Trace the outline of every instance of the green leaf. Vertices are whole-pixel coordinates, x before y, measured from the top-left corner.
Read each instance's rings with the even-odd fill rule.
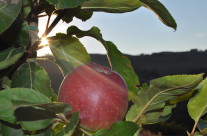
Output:
[[[0,101],[1,99],[0,108],[0,119],[11,123],[17,123],[18,121],[14,114],[17,107],[18,107],[18,103],[24,103],[24,105],[33,104],[47,103],[50,102],[49,98],[48,98],[44,95],[32,89],[26,88],[11,88],[13,89],[9,89],[0,91]]]
[[[21,130],[23,129],[18,128],[14,128],[3,124],[2,123],[0,127],[2,128],[0,129],[2,133],[0,133],[2,136],[27,136],[23,134],[25,133]]]
[[[61,68],[62,71],[64,75],[68,74],[71,70],[78,66],[88,62],[90,62],[90,57],[85,48],[82,44],[77,38],[69,36],[62,34],[60,36],[60,34],[53,37],[49,38],[49,42],[50,48],[54,56],[55,56],[56,62]]]
[[[203,83],[202,81],[197,88],[198,90],[198,94],[193,97],[189,100],[188,105],[187,104],[189,114],[194,121],[195,121],[195,125],[197,124],[199,120],[203,115],[207,113],[207,104],[206,100],[207,92],[207,79],[206,77],[204,81],[203,79]]]
[[[2,70],[7,68],[12,65],[20,58],[21,58],[25,50],[24,49],[20,47],[21,48],[9,48],[0,52],[0,70]]]
[[[165,107],[160,109],[148,112],[141,117],[137,122],[139,124],[144,124],[155,123],[163,121],[166,121],[170,117],[172,109],[173,107],[174,109],[175,105],[165,105]],[[134,104],[127,113],[126,118],[127,121],[133,121],[137,116],[140,112],[140,111],[139,107],[135,104]]]
[[[196,87],[202,80],[202,78],[203,74],[199,74],[197,75],[179,75],[167,76],[152,80],[150,83],[150,86],[147,88],[141,88],[137,93],[135,101],[138,107],[140,112],[136,115],[138,116],[132,120],[136,122],[140,120],[142,116],[146,115],[147,113],[159,110],[162,110],[165,106],[167,101],[168,103],[169,101],[169,100],[177,98],[177,97],[186,93],[190,91]],[[166,116],[166,112],[164,115]]]
[[[0,35],[7,29],[8,29],[17,17],[21,9],[22,5],[22,0],[18,0],[18,3],[6,3],[2,1],[0,1],[0,18],[1,16],[0,25]]]
[[[50,119],[42,119],[44,120],[30,121],[24,121],[20,122],[22,129],[28,131],[32,131],[44,129],[48,127],[52,122],[52,120]]]
[[[94,27],[87,31],[83,31],[79,29],[75,26],[72,26],[68,28],[67,33],[69,35],[75,35],[79,38],[86,36],[89,36],[94,38],[101,42],[105,48],[107,52],[108,62],[109,60],[110,65],[114,71],[118,72],[125,80],[126,83],[129,91],[129,96],[131,100],[134,100],[134,97],[138,89],[135,85],[139,85],[139,81],[137,76],[131,64],[131,62],[126,56],[121,53],[113,43],[109,41],[105,41],[102,37],[102,35],[97,27]]]
[[[35,62],[27,62],[25,63],[19,67],[17,71],[13,74],[11,86],[13,88],[21,87],[24,88],[31,88],[43,94],[52,99],[53,96],[54,98],[54,93],[52,88],[51,87],[51,82],[49,77],[46,71]]]
[[[141,1],[142,5],[151,10],[155,13],[164,24],[175,29],[176,31],[177,25],[174,19],[169,12],[162,3],[161,3],[157,0],[138,0]]]
[[[80,6],[85,0],[47,0],[47,3],[48,1],[51,5],[52,4],[56,6],[56,9],[60,9],[73,8]]]
[[[72,136],[72,134],[73,134],[75,129],[78,124],[79,120],[79,114],[80,113],[76,112],[74,113],[73,113],[71,118],[69,122],[61,131],[54,135],[55,136]]]
[[[18,41],[17,41],[19,45],[23,47],[27,47],[30,41],[30,38],[28,26],[27,22],[24,22],[22,25],[20,32],[20,34],[18,36]]]
[[[113,124],[111,128],[107,130],[101,130],[95,133],[93,136],[134,136],[134,135],[137,131],[138,130],[138,126],[135,123],[126,121],[124,123],[124,121],[122,122],[118,122]]]
[[[23,6],[22,11],[24,18],[27,18],[29,14],[30,13],[32,8],[31,9],[32,5],[32,1],[24,0],[23,0],[23,4],[22,8]]]
[[[81,8],[84,9],[94,11],[102,11],[107,12],[118,13],[129,12],[134,10],[137,9],[142,6],[142,3],[138,0],[90,0],[88,1],[87,1],[83,3]]]

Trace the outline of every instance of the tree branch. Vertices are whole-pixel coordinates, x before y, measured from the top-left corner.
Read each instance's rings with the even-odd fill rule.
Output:
[[[66,12],[66,10],[64,10],[60,11],[60,12],[52,23],[41,37],[37,39],[35,43],[32,45],[34,46],[32,46],[28,49],[26,53],[27,55],[27,57],[26,58],[33,54],[37,49],[40,43],[41,43],[41,39],[42,37],[46,37],[53,29],[58,23],[65,14]]]
[[[60,11],[56,18],[55,19],[45,32],[42,36],[42,37],[38,38],[35,42],[24,54],[16,63],[9,71],[8,73],[8,77],[11,78],[13,74],[14,71],[25,62],[27,58],[28,58],[34,53],[37,51],[38,47],[41,42],[41,38],[44,36],[47,36],[58,23],[65,14],[66,13],[66,9],[65,9],[61,11]]]

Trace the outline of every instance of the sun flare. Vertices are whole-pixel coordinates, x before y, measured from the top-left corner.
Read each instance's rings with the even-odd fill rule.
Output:
[[[37,55],[40,56],[44,56],[48,54],[52,54],[48,46],[44,47],[42,49],[38,50]],[[41,42],[39,46],[49,45],[47,44],[49,44],[47,38],[43,38],[42,37]]]
[[[40,46],[43,45],[47,45],[48,43],[48,42],[47,38],[43,38],[42,37]]]

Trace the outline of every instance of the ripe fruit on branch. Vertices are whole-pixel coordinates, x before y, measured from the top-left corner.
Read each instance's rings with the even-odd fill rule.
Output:
[[[113,123],[122,120],[124,117],[127,109],[128,103],[128,93],[126,84],[123,78],[116,72],[107,67],[104,67],[94,63],[87,63],[76,68],[70,73],[66,77],[62,83],[59,92],[58,96],[59,101],[71,104],[72,106],[72,112],[79,111],[80,113],[80,123],[81,127],[91,131],[96,131],[100,129],[106,129],[110,127]]]

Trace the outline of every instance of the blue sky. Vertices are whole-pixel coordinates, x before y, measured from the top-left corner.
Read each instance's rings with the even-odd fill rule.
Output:
[[[138,55],[142,53],[146,54],[150,54],[154,52],[169,51],[188,51],[196,48],[200,50],[207,50],[207,0],[160,0],[170,12],[176,21],[178,26],[176,31],[164,25],[157,17],[153,12],[143,7],[136,10],[132,12],[120,14],[114,14],[99,12],[94,13],[91,19],[85,22],[75,19],[72,23],[68,24],[64,23],[59,23],[57,28],[53,30],[50,35],[54,35],[56,32],[62,32],[64,33],[68,26],[72,25],[76,25],[81,29],[86,30],[90,29],[92,26],[96,26],[100,29],[104,39],[111,41],[116,44],[119,50],[124,53],[134,55]],[[80,40],[85,46],[89,53],[105,53],[105,51],[101,44],[95,40],[91,38],[84,38]],[[46,22],[46,19],[43,18],[41,22]]]

